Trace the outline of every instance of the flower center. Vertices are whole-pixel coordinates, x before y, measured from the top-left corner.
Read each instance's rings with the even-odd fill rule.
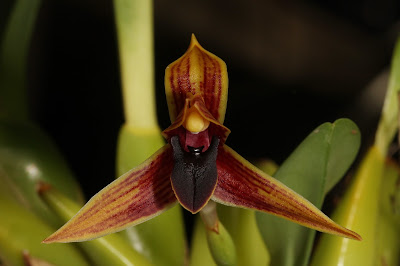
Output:
[[[208,120],[203,118],[203,117],[196,108],[192,107],[188,109],[188,113],[184,122],[183,123],[183,127],[189,131],[194,134],[196,134],[205,130],[209,127],[210,123]]]

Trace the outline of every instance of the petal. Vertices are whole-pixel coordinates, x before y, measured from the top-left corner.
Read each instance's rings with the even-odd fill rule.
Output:
[[[168,143],[143,163],[120,177],[99,192],[89,200],[86,204],[73,218],[57,231],[45,240],[44,243],[59,242],[72,242],[88,240],[109,234],[143,222],[161,213],[168,208],[173,206],[176,201],[170,182],[170,178],[173,163],[172,158],[172,148]]]
[[[264,173],[247,161],[226,145],[219,148],[217,161],[218,175],[218,183],[213,196],[213,200],[226,205],[253,209],[273,214],[287,219],[302,225],[319,231],[338,235],[354,239],[361,240],[361,238],[358,234],[339,225],[334,222],[317,208],[304,198],[275,179]]]
[[[208,150],[197,154],[191,152],[187,152],[181,147],[180,142],[177,136],[171,138],[171,144],[173,148],[174,165],[171,176],[172,187],[175,193],[176,197],[184,208],[193,213],[196,213],[202,209],[207,203],[211,197],[215,189],[217,182],[217,170],[216,161],[219,141],[218,138],[214,137]]]
[[[193,95],[189,93],[185,100],[185,104],[183,108],[172,124],[166,129],[162,133],[164,137],[168,140],[173,136],[181,134],[182,125],[186,118],[187,113],[190,106],[197,109],[202,117],[210,122],[210,125],[208,129],[210,136],[216,136],[220,139],[221,143],[225,143],[227,138],[230,133],[230,130],[217,120],[213,116],[209,111],[202,98],[200,95]]]
[[[200,95],[204,100],[206,108],[217,121],[222,124],[224,120],[227,102],[228,86],[228,79],[227,70],[225,62],[213,54],[207,51],[199,44],[194,35],[192,35],[190,46],[184,55],[166,68],[165,77],[165,89],[169,111],[171,122],[174,122],[184,107],[187,93],[195,95]]]

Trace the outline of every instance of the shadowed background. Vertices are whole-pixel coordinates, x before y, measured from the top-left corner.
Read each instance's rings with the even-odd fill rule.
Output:
[[[158,0],[154,5],[156,87],[158,115],[161,128],[166,128],[170,123],[164,94],[163,77],[165,67],[184,53],[188,47],[191,33],[195,33],[202,46],[227,62],[230,87],[225,125],[233,131],[226,142],[246,158],[269,157],[281,163],[300,142],[319,124],[347,116],[359,125],[363,138],[363,145],[367,146],[373,136],[386,88],[386,69],[389,65],[394,42],[399,31],[400,5],[396,0],[374,1],[285,1],[281,4],[277,1],[195,1]],[[123,119],[116,39],[113,17],[112,1],[98,0],[74,1],[53,1],[43,0],[37,23],[29,58],[29,96],[32,116],[56,141],[82,185],[86,195],[90,197],[114,179],[117,134]],[[0,25],[2,30],[13,0],[0,3]]]

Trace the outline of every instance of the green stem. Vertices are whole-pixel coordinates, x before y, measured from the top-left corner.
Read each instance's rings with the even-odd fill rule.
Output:
[[[217,206],[215,202],[210,200],[204,208],[200,211],[200,215],[203,221],[209,249],[215,262],[219,266],[237,265],[237,259],[235,247],[234,243],[229,233],[225,228],[221,222],[219,221],[216,208]]]
[[[4,32],[0,50],[0,114],[4,116],[10,117],[14,120],[24,119],[28,119],[28,108],[26,92],[26,75],[27,57],[29,49],[31,37],[34,27],[34,23],[36,19],[41,2],[41,0],[20,0],[15,3]]]
[[[389,81],[381,116],[376,134],[375,140],[375,144],[378,148],[382,155],[386,155],[388,148],[394,137],[399,127],[398,116],[398,95],[400,91],[400,37],[396,43],[393,54],[392,59]]]
[[[154,69],[153,46],[153,20],[152,11],[153,1],[129,0],[114,0],[115,17],[118,37],[118,42],[120,58],[120,66],[126,123],[136,129],[152,130],[158,127],[156,116],[154,84]]]
[[[128,265],[145,266],[150,265],[146,258],[131,248],[128,242],[117,234],[111,234],[90,241],[86,241],[78,243],[80,247],[84,250],[95,265]],[[71,219],[79,210],[82,206],[69,198],[56,189],[45,183],[38,183],[38,193],[47,205],[65,222]]]
[[[141,163],[165,143],[158,125],[156,115],[154,84],[153,42],[152,1],[134,0],[114,0],[116,28],[117,28],[124,109],[126,122],[121,129],[118,140],[117,157],[117,166],[118,176]],[[186,247],[181,207],[177,206],[157,217],[137,226],[131,227],[124,231],[124,235],[128,238],[134,248],[156,265],[184,265]]]

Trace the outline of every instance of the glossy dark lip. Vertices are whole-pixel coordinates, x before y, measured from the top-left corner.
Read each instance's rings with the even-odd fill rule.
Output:
[[[182,206],[193,213],[197,213],[208,201],[211,197],[216,187],[218,176],[216,159],[218,154],[219,138],[214,136],[209,147],[205,152],[202,147],[198,148],[194,148],[194,152],[185,150],[180,143],[178,135],[171,138],[171,144],[173,151],[174,164],[171,176],[171,182],[174,193]],[[202,152],[198,152],[200,148]]]
[[[203,152],[204,146],[197,147],[187,146],[188,149],[190,153],[197,155],[199,155]]]

